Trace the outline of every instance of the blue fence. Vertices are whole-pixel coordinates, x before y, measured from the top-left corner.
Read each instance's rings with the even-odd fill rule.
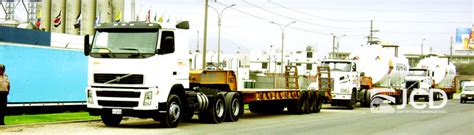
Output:
[[[0,41],[5,42],[9,42],[25,44],[39,45],[46,46],[50,46],[51,42],[51,33],[42,31],[34,30],[23,29],[11,27],[8,27],[0,26]]]
[[[69,50],[57,49],[46,47],[24,46],[19,46],[4,44],[0,44],[0,63],[5,64],[6,66],[6,74],[8,75],[11,82],[11,91],[9,97],[9,103],[54,102],[85,102],[85,89],[87,85],[87,57],[85,57],[81,51],[75,50]]]

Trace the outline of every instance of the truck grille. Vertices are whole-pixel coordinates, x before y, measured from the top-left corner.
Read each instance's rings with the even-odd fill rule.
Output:
[[[98,103],[99,105],[107,107],[137,107],[139,103],[138,101],[107,101],[99,100]]]
[[[416,81],[407,81],[405,84],[405,88],[410,89],[420,88],[419,87],[419,83]]]
[[[140,92],[136,92],[120,91],[96,91],[96,95],[99,97],[116,97],[133,98],[139,98],[140,96]]]
[[[109,82],[109,84],[143,84],[143,75],[139,74],[134,74],[127,77],[123,77],[127,75],[128,74],[94,74],[94,82],[97,83],[104,83]],[[116,81],[111,81],[114,80]],[[121,79],[118,79],[119,78]]]

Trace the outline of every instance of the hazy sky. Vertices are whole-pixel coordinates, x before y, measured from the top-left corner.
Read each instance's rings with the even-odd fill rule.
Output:
[[[369,34],[370,20],[374,20],[374,28],[381,31],[375,35],[383,40],[391,42],[413,51],[419,52],[422,40],[425,39],[424,46],[432,46],[434,53],[449,53],[450,36],[455,36],[455,28],[471,28],[474,21],[473,16],[474,3],[470,0],[220,0],[216,2],[210,0],[209,5],[220,10],[227,5],[236,4],[236,6],[225,10],[222,21],[221,40],[222,49],[224,53],[235,53],[238,46],[245,52],[254,51],[269,50],[271,45],[281,49],[281,31],[279,26],[270,23],[270,21],[282,24],[297,21],[285,30],[285,50],[301,50],[308,45],[317,47],[320,57],[327,55],[332,49],[332,37],[329,33],[334,33],[339,36],[346,35],[340,38],[340,51],[350,51],[367,42],[365,37]],[[145,16],[149,8],[153,14],[164,15],[166,21],[168,17],[190,20],[191,24],[191,48],[196,49],[197,30],[199,33],[200,48],[202,46],[202,39],[204,19],[204,0],[136,0],[136,7],[141,16]],[[213,9],[209,9],[208,36],[208,51],[217,49],[217,15]]]

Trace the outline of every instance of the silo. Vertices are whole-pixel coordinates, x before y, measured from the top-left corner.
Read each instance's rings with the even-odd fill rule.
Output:
[[[97,11],[96,11],[99,16],[100,23],[109,23],[113,21],[113,14],[112,12],[113,8],[112,4],[112,0],[98,0],[97,3]]]
[[[65,31],[65,23],[66,9],[66,0],[51,0],[51,32],[64,33]]]
[[[80,28],[81,35],[87,35],[85,34],[93,35],[94,33],[94,29],[96,18],[96,0],[82,0],[81,3],[81,12],[82,14]]]
[[[67,34],[71,34],[78,35],[79,33],[79,28],[80,24],[79,24],[81,13],[81,7],[80,9],[81,4],[81,0],[67,0],[66,3],[66,17],[65,26],[66,32]]]
[[[115,22],[119,22],[124,21],[124,0],[113,0],[112,6],[113,10],[113,21]]]
[[[43,0],[41,6],[41,16],[40,20],[41,24],[40,22],[41,27],[40,29],[44,30],[49,32],[51,29],[50,30],[51,18],[51,0]]]

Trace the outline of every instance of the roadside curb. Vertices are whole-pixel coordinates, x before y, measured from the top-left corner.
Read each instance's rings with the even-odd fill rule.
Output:
[[[38,125],[48,125],[61,124],[74,123],[87,122],[102,121],[99,119],[96,119],[92,120],[77,120],[63,121],[51,122],[35,123],[23,124],[7,125],[0,125],[0,129],[15,127],[31,126]]]

